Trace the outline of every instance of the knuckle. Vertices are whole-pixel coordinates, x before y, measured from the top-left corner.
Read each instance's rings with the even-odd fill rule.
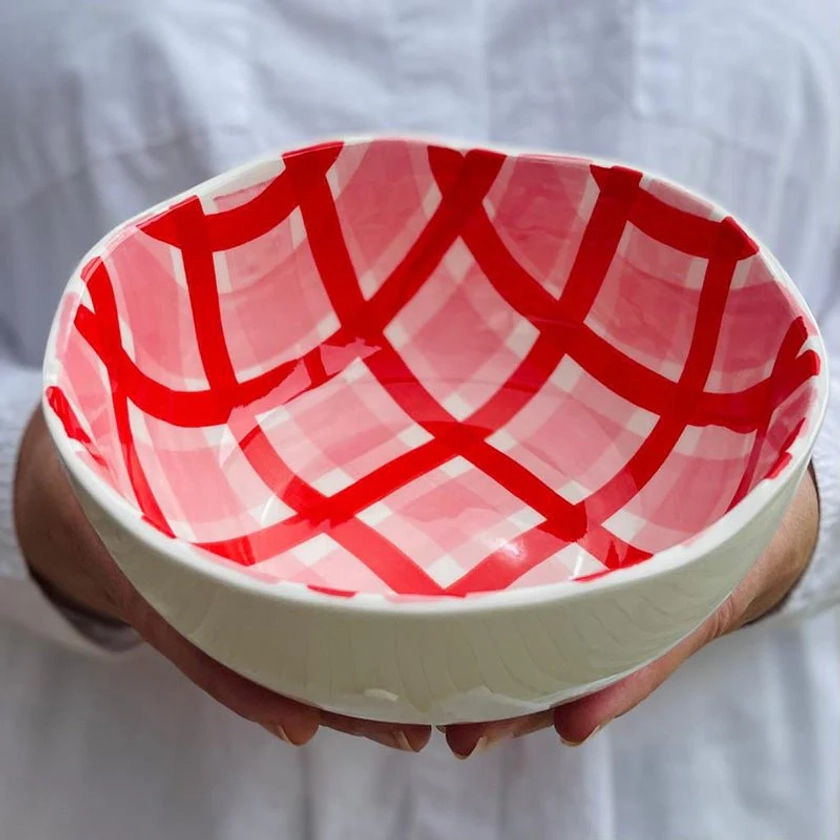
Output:
[[[710,623],[710,633],[709,642],[724,635],[734,629],[737,619],[739,611],[734,598],[730,594],[714,614],[713,619]]]

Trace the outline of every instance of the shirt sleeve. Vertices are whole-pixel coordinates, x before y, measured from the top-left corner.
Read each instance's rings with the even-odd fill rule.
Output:
[[[101,623],[70,608],[54,604],[33,578],[20,551],[13,520],[14,480],[18,448],[25,427],[40,398],[41,384],[40,370],[20,365],[9,359],[0,348],[0,621],[10,621],[45,639],[75,651],[92,655],[106,656],[132,647],[138,642],[133,630]]]

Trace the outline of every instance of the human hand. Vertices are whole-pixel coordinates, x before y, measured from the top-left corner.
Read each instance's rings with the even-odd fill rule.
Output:
[[[446,728],[447,743],[456,756],[464,758],[511,738],[519,737],[552,726],[568,746],[581,744],[613,720],[634,708],[653,692],[688,658],[710,642],[762,617],[781,603],[806,569],[816,544],[819,522],[819,501],[813,474],[809,469],[773,541],[741,583],[716,612],[677,646],[659,659],[609,687],[546,712],[515,719],[490,723],[453,725]]]
[[[420,751],[429,740],[429,727],[401,726],[357,720],[320,711],[278,695],[247,680],[213,660],[180,635],[145,602],[117,566],[89,524],[69,484],[52,443],[42,412],[37,410],[28,424],[19,454],[15,485],[15,524],[22,551],[34,575],[54,598],[110,621],[130,625],[146,641],[206,693],[236,713],[296,746],[308,742],[322,725],[405,751]]]

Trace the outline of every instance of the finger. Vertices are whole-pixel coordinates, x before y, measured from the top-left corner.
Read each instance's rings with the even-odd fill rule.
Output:
[[[802,574],[813,551],[818,517],[818,500],[813,476],[809,475],[801,486],[773,542],[753,566],[740,584],[714,615],[673,649],[658,660],[606,689],[562,706],[554,711],[509,721],[501,721],[485,724],[468,724],[446,727],[446,737],[452,751],[461,758],[487,749],[508,738],[519,737],[544,727],[553,715],[555,728],[566,743],[581,744],[613,719],[627,712],[652,693],[689,657],[712,640],[761,617],[781,602]]]
[[[428,726],[407,724],[395,724],[359,719],[327,712],[321,712],[321,724],[338,731],[357,737],[363,737],[385,746],[407,752],[420,752],[429,743],[432,729]]]
[[[781,591],[790,585],[787,555],[776,546],[772,546],[758,560],[735,590],[703,624],[663,656],[608,688],[558,707],[554,713],[555,729],[566,744],[580,745],[613,720],[631,710],[654,691],[691,656],[714,639],[733,631],[762,614],[781,597],[776,591],[775,581],[785,578]]]
[[[523,736],[553,725],[563,741],[570,745],[579,745],[590,738],[610,721],[634,707],[657,687],[687,658],[711,640],[718,632],[722,616],[719,611],[666,655],[608,688],[550,710],[525,717],[482,724],[465,724],[453,725],[446,728],[447,744],[458,758],[467,758],[485,751],[508,739]]]
[[[485,752],[503,742],[515,738],[521,737],[552,726],[553,722],[553,714],[550,710],[518,718],[478,724],[456,724],[445,727],[445,733],[448,746],[455,756],[462,759]]]
[[[459,724],[446,727],[446,740],[453,754],[462,759],[485,752],[504,741],[536,732],[553,724],[561,739],[569,745],[578,745],[587,740],[609,722],[634,707],[657,687],[687,658],[706,643],[716,631],[718,619],[715,615],[663,657],[608,688],[545,712],[524,717],[481,724]]]
[[[662,657],[609,687],[558,707],[553,712],[555,729],[565,743],[569,745],[580,745],[613,720],[631,710],[654,691],[687,659],[719,634],[724,616],[729,614],[725,607],[717,612],[686,638]]]
[[[201,651],[150,610],[150,614],[137,628],[148,643],[168,659],[188,678],[221,704],[248,720],[255,722],[286,742],[297,746],[307,743],[316,733],[320,724],[320,713],[315,709],[277,694],[250,681],[217,662]]]

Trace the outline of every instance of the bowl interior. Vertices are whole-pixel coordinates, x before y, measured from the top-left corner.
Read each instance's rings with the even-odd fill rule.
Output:
[[[624,168],[569,157],[519,156],[397,140],[323,144],[237,170],[114,232],[100,244],[69,286],[60,306],[46,377],[47,401],[73,442],[76,457],[147,522],[203,555],[265,581],[287,580],[330,591],[441,597],[586,579],[637,563],[708,528],[762,482],[782,471],[815,403],[818,358],[813,327],[766,254],[730,217],[675,186]]]

